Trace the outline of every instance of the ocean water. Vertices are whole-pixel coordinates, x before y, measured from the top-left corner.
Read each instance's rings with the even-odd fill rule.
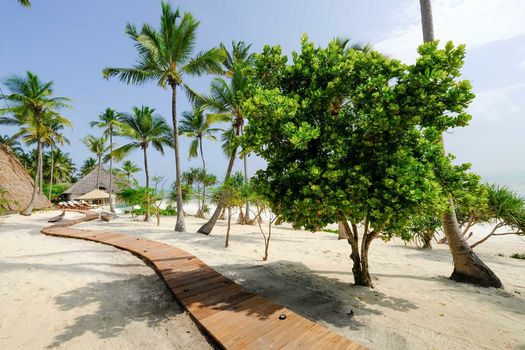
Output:
[[[515,192],[525,198],[525,171],[522,172],[518,171],[510,171],[508,172],[494,172],[480,173],[481,177],[484,182],[493,183],[503,186],[506,186]]]

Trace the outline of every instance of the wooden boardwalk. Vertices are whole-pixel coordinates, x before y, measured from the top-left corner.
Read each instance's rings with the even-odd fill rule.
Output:
[[[74,229],[69,227],[80,222],[98,219],[98,213],[86,211],[83,218],[64,222],[42,229],[42,233],[48,235],[88,240],[113,246],[130,252],[149,262],[162,278],[178,300],[192,316],[199,325],[225,349],[350,349],[354,350],[367,348],[323,327],[282,306],[275,304],[268,299],[247,290],[217,272],[196,257],[178,248],[159,242],[106,231],[97,231]]]

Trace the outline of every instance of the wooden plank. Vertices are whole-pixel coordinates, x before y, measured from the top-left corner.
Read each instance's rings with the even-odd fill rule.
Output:
[[[132,252],[148,260],[153,264],[172,292],[190,313],[217,342],[227,349],[291,349],[362,350],[366,348],[327,329],[281,306],[274,304],[270,300],[247,290],[217,272],[196,257],[178,248],[159,242],[108,231],[97,231],[73,229],[68,226],[81,222],[96,219],[99,214],[88,212],[85,218],[65,222],[42,229],[43,234],[89,240],[109,245]],[[285,320],[278,317],[282,314],[286,314]]]

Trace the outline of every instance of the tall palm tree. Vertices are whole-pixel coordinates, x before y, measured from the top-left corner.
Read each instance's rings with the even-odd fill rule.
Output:
[[[114,154],[119,160],[131,151],[140,148],[143,152],[145,176],[146,176],[146,212],[144,221],[149,221],[150,213],[150,202],[149,175],[147,154],[147,150],[150,144],[158,151],[164,155],[164,146],[172,146],[173,142],[172,131],[165,119],[158,115],[154,114],[155,109],[143,106],[141,108],[133,107],[133,113],[124,115],[119,118],[121,125],[121,136],[130,140],[130,142],[113,151]]]
[[[19,153],[23,152],[21,145],[19,141],[16,137],[11,137],[7,135],[3,135],[5,136],[0,135],[0,144],[2,144],[10,148],[14,153],[18,155]]]
[[[98,190],[100,187],[100,176],[101,166],[102,160],[104,156],[109,149],[110,146],[107,145],[107,140],[105,136],[97,137],[89,135],[84,138],[83,142],[88,148],[97,158],[97,177],[96,181]]]
[[[63,128],[64,130],[64,125],[54,121],[50,125],[49,132],[46,136],[46,140],[43,146],[49,146],[51,150],[50,153],[51,161],[49,175],[50,173],[49,191],[48,195],[48,199],[51,200],[54,170],[55,163],[54,160],[54,152],[58,145],[70,144],[69,140],[62,134]],[[43,176],[44,170],[40,174],[40,183],[43,183]]]
[[[55,181],[58,183],[70,182],[76,170],[75,165],[69,153],[65,153],[59,148],[55,148],[44,158],[47,158],[48,162],[53,158],[53,167],[47,165],[45,168],[50,170],[45,171],[44,176],[50,179],[50,185]]]
[[[133,174],[138,172],[142,169],[136,165],[136,164],[129,160],[125,160],[127,161],[124,161],[120,170],[126,177],[128,186],[131,186],[131,179],[133,178]]]
[[[162,11],[160,29],[156,30],[149,25],[144,24],[140,32],[131,24],[127,25],[126,32],[134,42],[138,52],[137,64],[130,68],[107,68],[103,70],[104,77],[108,78],[116,76],[122,81],[128,84],[142,84],[149,81],[153,81],[163,88],[171,87],[172,93],[172,102],[173,143],[175,151],[176,190],[177,196],[177,220],[174,231],[185,231],[181,182],[181,174],[176,106],[177,98],[177,88],[181,86],[192,100],[196,95],[185,82],[186,76],[198,76],[208,73],[218,73],[223,71],[220,63],[224,58],[223,50],[216,48],[193,55],[196,37],[196,30],[199,24],[190,13],[186,12],[181,16],[179,9],[174,10],[169,3],[162,2]]]
[[[108,190],[109,196],[110,211],[115,213],[112,196],[113,184],[113,158],[112,154],[113,150],[113,137],[118,130],[120,123],[119,118],[121,114],[110,108],[106,108],[106,110],[98,116],[98,120],[90,122],[90,127],[98,127],[103,129],[104,136],[109,137],[109,192]]]
[[[42,82],[36,74],[28,71],[24,76],[12,76],[5,80],[5,84],[11,92],[6,98],[9,102],[9,106],[0,109],[0,125],[5,125],[16,126],[20,129],[15,133],[14,137],[22,137],[27,144],[36,144],[37,154],[38,152],[37,169],[35,173],[33,194],[29,203],[25,209],[20,213],[23,215],[31,215],[36,199],[37,194],[42,185],[39,181],[42,170],[42,157],[43,147],[46,139],[52,131],[51,127],[55,124],[61,124],[67,126],[71,126],[71,122],[58,112],[62,109],[71,107],[66,103],[71,100],[64,97],[53,97],[53,91],[54,81]]]
[[[215,114],[209,114],[205,115],[202,109],[198,108],[194,108],[191,112],[184,112],[182,116],[183,118],[181,121],[179,130],[182,135],[189,137],[193,139],[190,145],[189,154],[189,158],[193,158],[198,157],[199,153],[202,161],[202,170],[205,175],[206,172],[206,166],[203,149],[203,139],[215,141],[217,140],[215,133],[223,129],[217,128],[213,128],[212,125],[221,121],[227,121],[229,117]],[[203,184],[203,195],[205,198],[206,188],[206,184]],[[196,216],[199,217],[203,217],[204,213],[199,211]],[[203,210],[204,206],[201,207]]]
[[[242,134],[244,119],[243,105],[245,100],[243,92],[247,89],[248,82],[246,77],[243,73],[244,65],[237,64],[232,67],[231,79],[227,80],[221,77],[214,78],[211,84],[209,96],[204,96],[199,99],[199,103],[204,108],[224,117],[229,117],[231,125],[230,129],[223,134],[223,139],[226,143],[223,148],[229,159],[224,182],[228,180],[231,174],[237,153],[237,147],[234,140]],[[204,225],[199,228],[198,232],[205,234],[209,234],[212,230],[223,208],[221,201],[219,201],[214,212],[208,221]]]
[[[90,173],[97,165],[97,161],[96,159],[92,157],[88,157],[84,162],[79,171],[81,177],[83,177]]]
[[[443,230],[453,257],[454,270],[450,278],[456,281],[471,283],[485,286],[489,286],[499,288],[503,286],[500,280],[489,267],[485,265],[473,251],[465,239],[459,227],[453,199],[449,195],[449,206],[442,219]],[[434,35],[431,0],[420,0],[421,17],[423,36],[424,42],[434,41]],[[441,135],[441,145],[444,153],[445,151],[443,139],[443,135]]]

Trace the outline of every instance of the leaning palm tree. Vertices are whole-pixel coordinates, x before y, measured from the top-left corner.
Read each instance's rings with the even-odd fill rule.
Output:
[[[489,267],[485,265],[481,259],[475,254],[467,242],[460,229],[457,218],[453,199],[449,195],[449,206],[445,213],[441,219],[444,233],[453,257],[454,269],[450,278],[456,281],[470,283],[499,288],[503,286],[500,280]],[[433,22],[431,4],[431,0],[420,0],[421,18],[424,42],[429,42],[434,41]],[[441,145],[444,153],[445,151],[443,137],[441,134]]]
[[[71,122],[58,112],[62,109],[71,107],[66,103],[71,100],[64,97],[53,97],[53,82],[43,82],[33,73],[28,71],[25,76],[13,76],[8,78],[5,83],[11,93],[6,98],[10,105],[0,109],[0,125],[16,126],[20,129],[15,133],[14,137],[20,137],[28,144],[36,144],[38,156],[37,163],[37,171],[35,172],[33,193],[30,201],[26,208],[20,213],[23,215],[31,215],[38,192],[42,185],[39,181],[42,168],[42,156],[44,144],[53,124],[61,124],[67,126],[71,126]]]
[[[234,140],[242,134],[244,122],[244,115],[243,108],[245,100],[243,92],[247,89],[248,83],[247,78],[243,72],[243,64],[237,64],[232,67],[232,72],[231,79],[227,80],[221,77],[215,78],[211,83],[209,96],[204,96],[199,99],[199,104],[203,107],[223,117],[229,117],[231,126],[223,135],[223,139],[225,142],[224,150],[229,159],[224,182],[228,180],[231,174],[237,153],[237,146]],[[208,221],[203,226],[199,228],[198,232],[205,234],[209,234],[212,230],[223,208],[220,200],[214,212]]]
[[[110,211],[115,212],[112,198],[113,182],[113,159],[112,155],[113,147],[113,137],[118,130],[120,123],[119,119],[118,119],[121,114],[110,108],[106,108],[106,110],[98,116],[98,120],[90,122],[90,127],[97,127],[103,129],[103,133],[109,140],[109,192],[108,190],[109,196]]]
[[[216,48],[194,55],[193,51],[196,38],[196,30],[199,24],[190,13],[186,12],[181,16],[178,9],[174,10],[169,3],[162,2],[162,12],[160,29],[156,30],[149,25],[144,24],[140,32],[131,24],[127,25],[126,32],[134,42],[138,52],[137,64],[130,68],[106,68],[103,72],[105,79],[115,76],[127,84],[142,84],[149,81],[153,81],[163,88],[171,87],[172,93],[172,105],[173,143],[175,150],[175,163],[177,203],[177,220],[174,231],[185,231],[181,182],[181,174],[176,106],[177,98],[177,88],[182,87],[188,94],[189,98],[194,98],[195,94],[185,82],[186,76],[198,76],[208,73],[218,73],[223,71],[220,63],[224,58],[223,50]]]
[[[107,140],[105,136],[97,137],[92,135],[87,135],[83,140],[84,143],[88,148],[97,158],[97,176],[96,180],[97,188],[98,190],[100,187],[100,178],[101,166],[102,160],[104,156],[108,151],[110,146],[107,145]]]
[[[146,176],[146,211],[144,221],[149,221],[150,213],[150,199],[149,176],[147,153],[147,148],[151,145],[162,154],[164,154],[164,146],[172,146],[173,139],[171,135],[172,131],[165,119],[158,115],[154,114],[155,109],[143,106],[141,108],[133,107],[133,114],[126,114],[120,117],[121,127],[120,136],[127,138],[130,142],[114,150],[113,154],[117,159],[121,159],[131,151],[140,148],[143,152],[145,176]]]
[[[130,187],[132,182],[130,181],[133,179],[133,175],[141,170],[136,164],[129,160],[127,160],[123,162],[122,167],[118,170],[123,173],[126,178],[127,182],[127,186]]]

